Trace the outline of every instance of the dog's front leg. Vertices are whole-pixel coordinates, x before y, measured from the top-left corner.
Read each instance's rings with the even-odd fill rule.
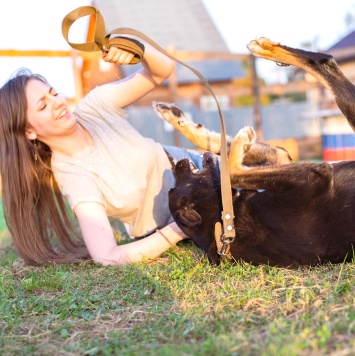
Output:
[[[274,61],[283,65],[293,65],[303,69],[321,82],[330,92],[333,96],[338,106],[346,117],[355,132],[355,87],[345,76],[340,69],[332,56],[327,54],[302,50],[284,46],[277,42],[272,41],[263,37],[252,41],[247,46],[251,53],[258,57]]]
[[[219,154],[221,145],[221,139],[220,134],[213,131],[211,131],[201,124],[197,124],[183,113],[183,111],[173,104],[158,102],[154,102],[153,107],[158,116],[169,123],[189,140],[198,147],[204,150]],[[231,137],[227,136],[227,145],[229,146],[231,141]]]

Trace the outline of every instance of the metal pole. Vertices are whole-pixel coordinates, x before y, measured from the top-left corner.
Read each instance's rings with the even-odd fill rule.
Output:
[[[177,90],[177,85],[178,87],[176,72],[176,66],[172,74],[170,75],[168,85],[170,92],[171,100],[175,105],[179,105],[179,98]],[[179,132],[174,128],[173,134],[174,146],[179,147],[181,147],[181,141]],[[175,50],[173,46],[169,46],[167,49],[168,52],[174,56],[175,56]]]
[[[253,104],[253,114],[254,126],[257,136],[258,140],[262,141],[263,137],[263,134],[261,118],[261,112],[260,95],[260,91],[258,78],[256,66],[256,60],[255,56],[251,55],[250,56],[251,67],[252,75],[252,82]]]

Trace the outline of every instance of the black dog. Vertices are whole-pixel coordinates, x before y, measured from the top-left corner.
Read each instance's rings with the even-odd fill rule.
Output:
[[[229,158],[229,165],[233,190],[233,204],[235,215],[236,238],[230,246],[230,257],[256,265],[263,264],[284,267],[297,267],[303,265],[315,265],[328,262],[339,263],[352,260],[354,256],[355,236],[355,162],[339,162],[334,164],[305,162],[288,163],[282,150],[269,147],[255,142],[255,132],[248,127],[241,130],[232,142]],[[169,204],[172,215],[182,231],[207,253],[210,262],[219,265],[221,257],[217,251],[217,243],[214,232],[216,222],[220,221],[222,208],[218,162],[214,154],[204,153],[204,170],[193,174],[188,160],[180,160],[176,166],[176,187],[170,191]],[[293,49],[263,38],[249,43],[249,48],[254,55],[288,65],[299,66],[317,78],[332,92],[339,107],[347,118],[351,126],[355,128],[355,88],[344,76],[331,56],[324,54]],[[272,154],[264,155],[271,150]]]

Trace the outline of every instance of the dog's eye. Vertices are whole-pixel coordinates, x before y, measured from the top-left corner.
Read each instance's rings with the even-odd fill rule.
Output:
[[[189,198],[185,195],[181,197],[180,197],[179,201],[179,205],[181,206],[185,206],[189,205]]]

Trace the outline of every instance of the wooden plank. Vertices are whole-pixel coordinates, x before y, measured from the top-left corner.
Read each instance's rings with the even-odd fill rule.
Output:
[[[57,50],[59,51],[38,50],[20,50],[6,49],[4,50],[0,50],[0,56],[16,57],[70,57],[72,52],[68,51],[63,51]]]
[[[95,52],[82,52],[74,50],[65,51],[59,50],[20,50],[6,49],[4,50],[0,50],[0,56],[15,57],[69,57],[73,58],[77,57],[81,57],[86,60],[96,60],[101,58],[101,51]]]

